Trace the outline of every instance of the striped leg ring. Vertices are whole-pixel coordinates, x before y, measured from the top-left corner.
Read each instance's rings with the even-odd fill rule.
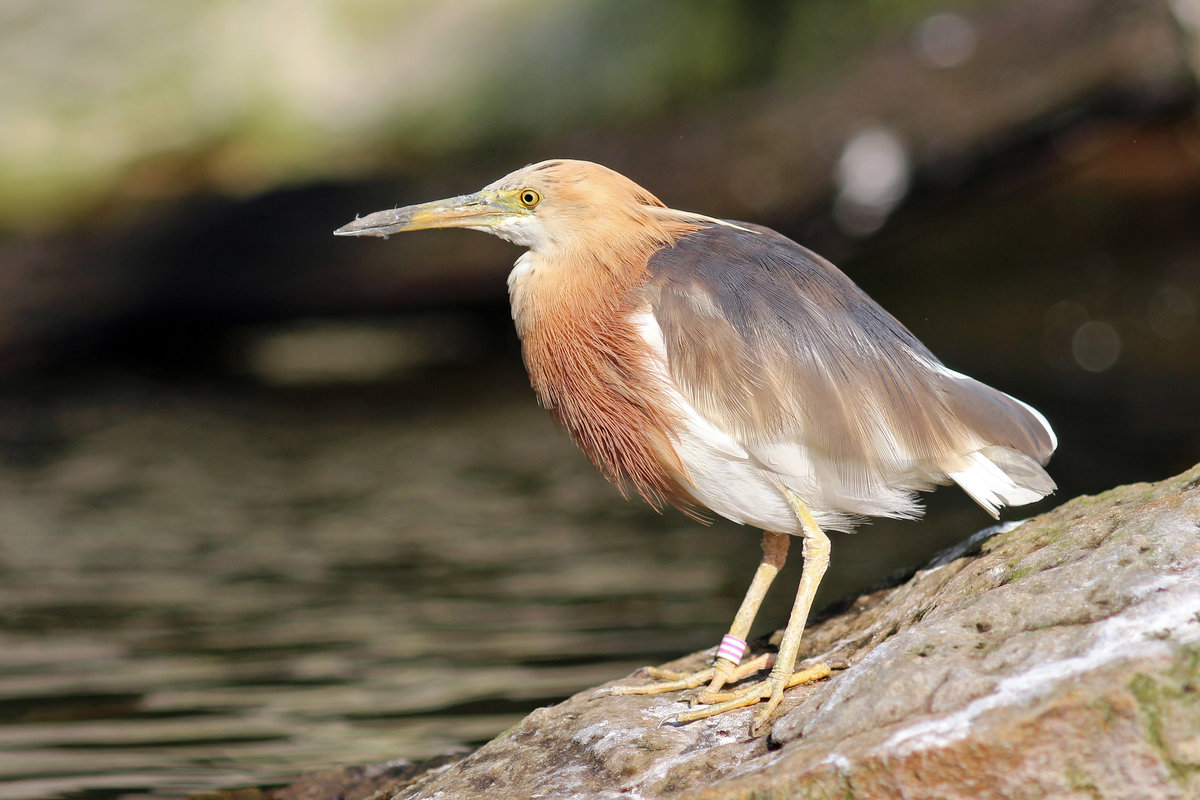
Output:
[[[726,659],[735,664],[739,663],[748,646],[747,642],[730,634],[726,634],[723,638],[717,650],[717,657]]]

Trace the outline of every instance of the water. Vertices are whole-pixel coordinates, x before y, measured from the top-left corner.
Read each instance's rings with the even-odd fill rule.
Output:
[[[435,756],[484,742],[534,708],[652,663],[715,644],[727,626],[758,559],[758,533],[724,522],[705,529],[672,511],[661,516],[619,497],[539,408],[515,362],[500,368],[423,375],[421,380],[359,388],[270,390],[239,383],[166,383],[115,373],[77,375],[9,391],[0,407],[0,798],[175,796],[219,788],[280,783],[321,766]],[[821,596],[830,601],[985,525],[986,517],[944,492],[931,522],[886,525],[835,540],[834,565]],[[798,563],[789,565],[761,616],[756,635],[783,624],[798,577]]]

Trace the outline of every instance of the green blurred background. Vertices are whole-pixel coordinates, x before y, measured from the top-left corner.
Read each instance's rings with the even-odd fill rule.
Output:
[[[1200,131],[1197,124],[1200,0],[1084,0],[717,2],[254,0],[178,3],[8,0],[0,10],[0,712],[0,798],[168,796],[223,787],[277,783],[317,766],[432,756],[485,741],[535,706],[719,640],[756,564],[758,534],[721,521],[709,528],[620,499],[536,405],[521,368],[503,283],[518,250],[488,236],[446,231],[379,241],[333,239],[330,232],[359,213],[471,191],[523,164],[551,157],[590,158],[622,171],[674,207],[770,225],[830,257],[948,363],[1043,409],[1060,434],[1055,498],[1006,515],[1014,520],[1076,494],[1177,473],[1200,458]],[[834,561],[818,604],[865,590],[990,522],[963,495],[944,490],[930,496],[927,522],[878,523],[834,540]],[[754,633],[783,624],[800,565],[791,564]]]

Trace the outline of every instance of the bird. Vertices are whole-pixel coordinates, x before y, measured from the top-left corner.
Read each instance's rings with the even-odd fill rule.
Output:
[[[1044,468],[1058,444],[1048,420],[1030,405],[947,367],[903,325],[825,258],[765,226],[672,209],[631,179],[597,163],[557,158],[523,167],[472,194],[371,213],[335,230],[337,236],[377,236],[432,228],[464,228],[492,234],[524,248],[507,278],[512,315],[533,390],[602,474],[628,494],[631,489],[658,510],[669,504],[702,521],[713,514],[762,530],[762,557],[743,600],[709,667],[686,674],[650,669],[650,684],[612,687],[599,694],[653,694],[700,688],[691,709],[664,720],[678,725],[752,705],[751,734],[768,733],[786,689],[830,675],[827,663],[796,669],[802,635],[831,551],[826,531],[851,532],[870,517],[915,518],[922,512],[916,493],[955,483],[994,518],[1001,507],[1036,502],[1057,488]],[[750,629],[768,588],[785,561],[792,536],[801,539],[803,565],[799,588],[777,651],[744,661]]]

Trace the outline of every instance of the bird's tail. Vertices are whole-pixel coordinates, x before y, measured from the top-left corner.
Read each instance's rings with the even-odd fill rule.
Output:
[[[948,474],[967,494],[994,517],[998,517],[999,508],[1009,505],[1024,505],[1038,501],[1056,489],[1056,483],[1037,462],[1025,454],[1006,447],[996,446],[987,446],[968,455],[968,468]]]
[[[945,385],[946,397],[957,417],[966,423],[980,446],[966,455],[966,466],[947,473],[966,493],[995,518],[1002,506],[1028,504],[1041,499],[1056,489],[1056,483],[1041,466],[1047,462],[1057,446],[1057,438],[1045,417],[1030,406],[1004,393],[961,374],[946,369],[948,379]]]

